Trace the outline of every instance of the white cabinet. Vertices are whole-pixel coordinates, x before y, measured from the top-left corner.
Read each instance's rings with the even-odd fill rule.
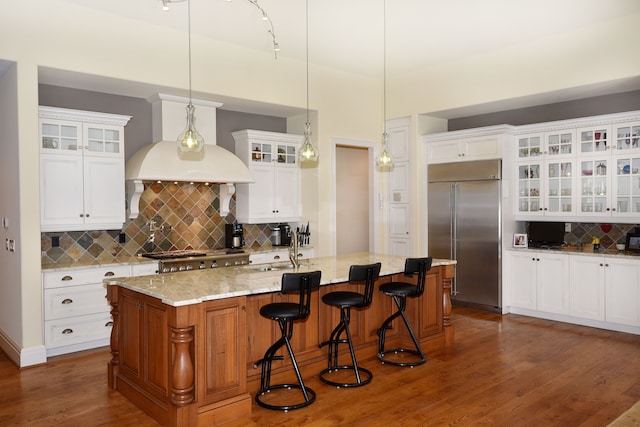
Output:
[[[303,140],[303,136],[251,130],[244,130],[231,133],[235,140],[235,153],[248,167],[255,181],[251,184],[236,184],[236,217],[239,222],[248,223],[293,222],[300,222],[301,210],[301,199],[300,176],[298,161],[298,149]]]
[[[584,256],[571,256],[570,261],[570,314],[579,318],[605,321],[605,300],[603,260],[598,257]]]
[[[632,259],[605,258],[604,262],[605,274],[606,321],[609,322],[633,326],[640,327],[640,261]]]
[[[87,112],[49,107],[39,107],[41,217],[41,231],[59,231],[105,229],[120,229],[125,221],[124,166],[124,126],[131,116]]]
[[[428,163],[442,163],[494,159],[498,159],[502,158],[502,154],[503,138],[497,135],[490,135],[488,136],[483,136],[467,138],[460,140],[450,140],[430,143],[427,147],[428,159]]]
[[[406,118],[387,120],[387,128],[389,135],[389,145],[394,161],[394,167],[389,171],[388,190],[388,211],[389,231],[387,244],[388,252],[397,256],[410,256],[412,243],[410,231],[411,217],[411,207],[410,155],[411,135],[410,120]]]
[[[514,181],[515,195],[515,220],[528,220],[543,216],[550,220],[563,221],[587,220],[594,222],[615,220],[619,222],[630,223],[636,222],[640,209],[640,111],[623,113],[523,126],[518,128],[517,142],[515,147],[516,175]]]
[[[516,215],[566,217],[575,216],[576,212],[575,179],[576,174],[575,145],[575,131],[571,130],[545,132],[519,135],[516,139],[515,153],[516,165]]]
[[[551,313],[566,314],[569,310],[569,262],[568,255],[555,252],[529,251],[511,253],[510,306]]]
[[[572,314],[581,317],[629,326],[640,327],[640,263],[637,259],[617,257],[591,256],[573,256],[571,262],[571,276]]]
[[[108,345],[111,331],[112,323],[110,312],[111,308],[106,299],[106,289],[102,279],[113,277],[127,277],[131,274],[129,265],[114,265],[109,266],[63,269],[65,270],[46,271],[42,272],[43,286],[43,294],[45,343],[47,356],[52,356],[102,346]]]
[[[148,262],[136,264],[131,264],[131,276],[134,277],[141,276],[158,274],[159,265],[157,261],[152,262]]]

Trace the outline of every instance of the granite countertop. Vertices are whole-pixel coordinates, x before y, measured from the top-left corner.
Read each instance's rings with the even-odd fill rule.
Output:
[[[514,248],[512,247],[508,250],[521,252],[522,251],[549,252],[554,252],[567,253],[572,255],[591,256],[601,256],[627,258],[637,258],[640,262],[640,253],[635,252],[611,250],[596,250],[588,251],[579,249],[575,247],[565,247],[557,249],[549,248],[535,248],[531,247],[527,248]]]
[[[103,280],[106,285],[118,285],[160,299],[167,305],[176,306],[195,304],[205,301],[247,295],[280,291],[282,273],[293,272],[293,268],[286,268],[287,262],[258,265],[250,265],[184,272],[124,278],[112,278]],[[359,253],[335,257],[310,258],[303,262],[297,271],[301,272],[322,270],[321,285],[348,281],[348,273],[351,265],[382,262],[380,276],[403,272],[406,257],[369,253]],[[455,260],[434,259],[432,266],[456,264]],[[267,270],[271,266],[275,269]]]

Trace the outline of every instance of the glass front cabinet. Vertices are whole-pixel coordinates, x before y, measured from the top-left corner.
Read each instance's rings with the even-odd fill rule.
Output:
[[[515,213],[517,219],[524,220],[541,216],[547,216],[559,221],[575,217],[593,220],[605,220],[610,217],[627,222],[637,219],[640,213],[640,121],[636,121],[640,112],[631,112],[529,126],[530,133],[516,136],[515,157],[515,188],[516,194]],[[556,132],[553,127],[562,128]]]
[[[575,155],[573,147],[576,134],[572,131],[564,131],[530,135],[524,135],[517,138],[517,152],[518,196],[517,213],[535,216],[543,216],[572,215],[576,214],[574,185],[575,175]]]

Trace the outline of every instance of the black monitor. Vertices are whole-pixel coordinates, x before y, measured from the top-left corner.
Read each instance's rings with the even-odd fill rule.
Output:
[[[528,233],[529,246],[534,247],[561,247],[564,241],[565,227],[564,222],[529,222]]]

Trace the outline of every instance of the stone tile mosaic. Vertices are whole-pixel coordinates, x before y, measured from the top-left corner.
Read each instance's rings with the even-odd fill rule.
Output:
[[[51,232],[41,234],[42,265],[59,262],[94,261],[111,261],[117,257],[134,256],[141,252],[156,252],[179,249],[212,249],[224,247],[224,223],[235,223],[235,195],[231,202],[229,215],[224,218],[219,215],[219,185],[147,182],[140,200],[140,215],[135,220],[127,220],[122,230]],[[270,224],[244,224],[246,246],[254,250],[270,247]],[[149,238],[151,234],[149,223],[153,220],[157,228],[153,243]],[[52,247],[53,236],[59,237],[59,247]],[[126,242],[120,243],[120,234],[124,234]]]
[[[571,223],[571,232],[565,233],[565,243],[575,245],[582,243],[591,243],[593,237],[599,237],[601,248],[604,249],[615,250],[615,245],[617,242],[624,243],[627,233],[632,232],[640,225],[636,224],[617,224],[613,223],[609,224],[595,223]],[[607,224],[612,227],[607,231],[604,230],[608,229]]]

